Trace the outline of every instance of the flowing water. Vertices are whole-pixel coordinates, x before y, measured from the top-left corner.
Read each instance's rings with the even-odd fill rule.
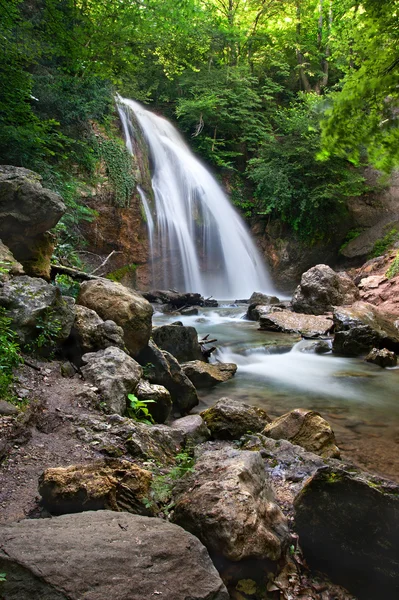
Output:
[[[218,309],[202,309],[199,316],[186,317],[156,314],[153,323],[159,325],[179,319],[185,325],[192,325],[197,329],[200,339],[207,334],[212,338],[217,338],[218,351],[213,360],[236,363],[238,367],[236,375],[231,380],[208,391],[199,390],[201,403],[198,410],[213,404],[221,397],[226,396],[262,407],[274,418],[294,408],[302,407],[316,410],[332,424],[339,445],[345,458],[366,469],[399,481],[399,403],[398,399],[399,369],[382,369],[357,358],[343,358],[332,354],[318,355],[312,351],[312,342],[288,334],[259,331],[257,323],[241,319],[247,307],[227,305]]]
[[[147,217],[152,246],[152,256],[161,257],[162,268],[154,270],[153,288],[175,288],[181,291],[198,292],[205,296],[247,298],[256,290],[271,294],[276,293],[263,260],[241,218],[233,208],[217,181],[194,155],[185,143],[176,129],[165,119],[145,109],[138,102],[118,97],[118,105],[128,150],[133,153],[134,121],[139,123],[149,148],[155,204],[152,228]]]

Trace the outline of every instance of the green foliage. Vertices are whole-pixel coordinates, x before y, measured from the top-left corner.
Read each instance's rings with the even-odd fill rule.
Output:
[[[55,311],[49,306],[36,321],[36,326],[37,334],[34,340],[25,346],[24,350],[32,354],[35,354],[49,358],[49,359],[54,358],[55,351],[59,342],[60,333],[62,330],[62,324],[60,320],[56,315]]]
[[[149,379],[155,368],[155,366],[153,363],[149,362],[142,367],[143,373],[143,378],[145,379]]]
[[[134,191],[136,182],[133,173],[133,159],[121,140],[109,138],[100,137],[98,141],[98,155],[104,161],[108,178],[112,185],[114,191],[115,205],[121,207],[129,207],[133,191]]]
[[[133,263],[126,265],[110,273],[105,277],[115,282],[120,282],[128,273],[134,274],[137,268],[137,266],[135,263]]]
[[[128,417],[133,419],[144,423],[150,425],[154,423],[154,420],[147,407],[148,403],[155,403],[155,400],[150,399],[146,400],[140,400],[133,394],[128,394],[129,405],[127,408],[126,413]]]
[[[381,256],[387,252],[394,244],[399,238],[399,233],[396,228],[392,228],[391,230],[386,233],[383,237],[375,242],[373,248],[369,254],[369,258],[373,258]]]
[[[0,573],[0,583],[3,582],[7,581],[6,580],[6,576],[7,577],[6,573]]]
[[[0,398],[7,400],[13,400],[13,395],[11,389],[13,381],[13,369],[19,365],[22,361],[19,345],[17,341],[17,337],[11,326],[11,320],[8,316],[5,308],[0,307]]]
[[[146,500],[150,506],[153,502],[157,505],[162,505],[162,509],[165,515],[167,516],[174,505],[171,499],[173,488],[177,481],[189,473],[193,472],[194,459],[190,452],[187,451],[178,453],[175,458],[176,464],[165,474],[154,475],[151,486],[151,497]]]
[[[60,290],[62,295],[72,297],[76,299],[79,293],[80,289],[80,284],[70,276],[65,274],[57,274],[55,278],[55,284]]]
[[[389,279],[391,279],[399,274],[399,251],[398,251],[393,261],[388,269],[385,274],[385,276]]]
[[[340,248],[340,252],[342,252],[350,242],[358,237],[364,230],[360,228],[353,228],[348,232],[344,241]]]

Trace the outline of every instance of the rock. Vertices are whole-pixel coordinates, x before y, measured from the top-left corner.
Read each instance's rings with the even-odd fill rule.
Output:
[[[302,447],[306,450],[322,456],[324,458],[339,458],[340,454],[338,447],[336,445],[334,433],[328,423],[317,412],[304,409],[295,409],[285,414],[266,425],[261,434],[276,440],[284,439]]]
[[[181,365],[183,371],[197,389],[207,388],[226,381],[233,377],[237,369],[237,365],[230,363],[219,363],[211,364],[198,360],[194,361],[186,362]]]
[[[2,585],[1,594],[8,600],[100,600],[107,598],[122,600],[141,600],[159,597],[165,600],[228,600],[229,596],[206,550],[199,540],[179,527],[160,519],[107,511],[96,511],[45,519],[23,520],[0,529],[0,570],[8,575]]]
[[[123,329],[125,346],[132,355],[136,356],[147,344],[151,334],[152,316],[153,310],[151,306],[140,294],[117,283],[104,279],[82,282],[77,303],[93,310],[104,320],[112,320]]]
[[[248,301],[248,304],[252,305],[266,305],[277,304],[279,303],[279,299],[275,296],[271,296],[258,292],[254,292],[251,296]]]
[[[329,340],[317,340],[319,341],[312,342],[304,347],[300,349],[300,351],[306,353],[325,354],[331,352],[332,346],[332,342]]]
[[[148,403],[147,407],[151,415],[156,423],[164,423],[168,418],[171,412],[172,406],[172,400],[169,391],[163,386],[149,383],[148,381],[142,379],[139,382],[134,392],[137,398],[142,401],[154,400],[154,403]]]
[[[138,363],[119,348],[115,347],[110,347],[95,353],[85,354],[82,358],[84,365],[81,370],[86,380],[94,384],[98,389],[107,412],[123,415],[126,411],[127,395],[134,392],[142,376],[142,368]]]
[[[252,406],[227,398],[222,398],[212,407],[207,409],[200,414],[206,423],[214,438],[236,440],[246,433],[251,432],[259,432],[263,430],[266,424],[271,421],[266,412],[259,408]]]
[[[175,502],[172,520],[194,534],[202,541],[212,555],[218,555],[232,561],[241,561],[247,559],[268,559],[276,562],[281,556],[289,540],[288,528],[285,519],[275,501],[273,491],[265,472],[262,459],[258,452],[241,451],[228,447],[224,449],[204,452],[196,462],[193,472],[188,474],[182,479],[174,496]]]
[[[4,400],[0,400],[0,415],[5,416],[12,416],[20,414],[16,406]]]
[[[194,327],[186,326],[176,323],[155,328],[152,333],[152,337],[155,344],[161,349],[170,353],[180,362],[199,360],[203,359],[200,346],[198,342],[198,334]]]
[[[121,425],[119,429],[129,432],[125,440],[127,450],[130,455],[136,458],[159,461],[162,465],[174,463],[176,454],[181,451],[184,440],[184,436],[179,430],[163,425],[157,425],[149,426],[142,423],[137,423],[131,422],[128,426]]]
[[[367,475],[327,467],[319,470],[307,483],[295,501],[295,524],[306,561],[314,568],[327,573],[332,580],[343,585],[352,593],[363,600],[373,600],[377,598],[393,600],[399,597],[399,486]]]
[[[176,429],[182,433],[184,437],[184,443],[186,448],[193,447],[206,441],[212,436],[206,424],[200,415],[188,415],[188,416],[180,418],[171,422],[170,425],[172,428]]]
[[[261,314],[259,320],[260,329],[268,331],[273,331],[289,333],[297,333],[309,338],[327,334],[333,328],[333,321],[331,317],[296,313],[285,310],[266,314]]]
[[[23,266],[17,261],[8,247],[3,243],[0,238],[0,268],[6,269],[11,275],[23,275],[24,271]]]
[[[347,308],[343,307],[338,307],[334,312],[335,337],[333,343],[333,352],[345,355],[354,356],[364,354],[375,348],[385,348],[394,352],[399,352],[399,331],[392,320],[387,315],[371,304],[363,302],[357,302],[352,306]]]
[[[301,282],[295,291],[292,300],[292,307],[295,312],[302,313],[320,315],[333,310],[334,306],[348,305],[352,304],[359,299],[359,291],[349,276],[345,273],[337,273],[328,266],[322,264],[314,266],[302,275]]]
[[[47,283],[43,279],[21,276],[4,282],[0,289],[0,305],[6,308],[12,321],[12,327],[17,334],[20,343],[23,347],[36,340],[41,332],[48,337],[47,343],[42,349],[47,351],[50,344],[59,345],[68,338],[74,319],[74,306],[72,302],[62,297],[58,288]]]
[[[370,353],[366,356],[365,360],[370,363],[375,364],[383,368],[389,367],[393,367],[397,365],[397,357],[394,352],[392,352],[384,348],[380,350],[376,348],[373,348]]]
[[[259,321],[262,316],[266,316],[277,311],[282,310],[274,305],[266,305],[250,304],[248,308],[246,313],[245,318],[252,321]]]
[[[95,510],[113,510],[118,512],[123,511],[150,516],[151,512],[145,505],[145,499],[149,496],[152,477],[151,473],[127,461],[112,459],[98,460],[88,465],[77,465],[45,469],[39,480],[39,492],[42,497],[42,504],[51,513],[57,515],[61,514]]]
[[[150,341],[147,347],[142,350],[138,356],[137,359],[144,368],[146,378],[152,383],[162,385],[170,392],[173,403],[176,409],[183,416],[198,404],[199,401],[195,387],[184,373],[176,359],[167,352],[162,352],[153,341]]]
[[[188,306],[204,306],[204,299],[199,293],[181,293],[169,290],[153,290],[148,292],[142,292],[143,297],[147,299],[148,301],[153,303],[168,304],[172,309],[181,308]]]
[[[183,316],[195,316],[199,314],[199,311],[197,307],[188,307],[180,310],[180,314]]]
[[[27,273],[31,275],[49,277],[51,252],[54,246],[54,239],[45,232],[55,226],[66,210],[64,203],[59,195],[43,187],[40,182],[42,178],[37,174],[26,169],[12,166],[0,166],[0,237],[13,253],[16,259],[23,264]]]

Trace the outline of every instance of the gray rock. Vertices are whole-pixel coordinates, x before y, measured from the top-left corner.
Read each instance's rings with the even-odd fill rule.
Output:
[[[19,414],[17,407],[10,403],[6,401],[2,400],[0,400],[0,415],[7,416],[13,416]]]
[[[338,273],[326,265],[320,264],[311,268],[302,275],[301,282],[295,291],[292,300],[292,305],[294,312],[318,315],[333,311],[334,306],[349,305],[359,299],[359,291],[349,276],[345,273]]]
[[[285,310],[280,311],[267,314],[261,314],[259,320],[260,329],[268,331],[272,331],[290,333],[297,333],[309,338],[316,337],[327,334],[333,327],[333,319],[325,316],[320,316],[296,313]]]
[[[206,441],[212,436],[206,424],[200,415],[189,415],[176,420],[175,420],[170,423],[171,427],[178,430],[183,434],[185,447],[193,447]]]
[[[168,418],[171,412],[172,404],[171,396],[168,390],[163,386],[155,384],[152,384],[145,380],[140,380],[134,392],[138,399],[142,401],[154,400],[155,401],[147,404],[148,409],[155,422],[160,423],[164,423]]]
[[[7,270],[11,275],[23,275],[24,271],[23,266],[17,261],[8,247],[3,243],[0,238],[0,267]],[[0,278],[1,280],[1,273]]]
[[[262,316],[266,316],[271,313],[277,312],[282,309],[273,305],[266,305],[250,304],[248,308],[246,313],[245,318],[252,321],[259,321]]]
[[[333,343],[333,352],[345,355],[355,356],[367,353],[374,348],[385,348],[394,352],[399,352],[399,331],[394,322],[390,317],[371,304],[363,302],[357,302],[352,306],[347,308],[343,307],[338,307],[334,312],[335,337]]]
[[[199,540],[179,527],[160,519],[107,511],[99,511],[62,516],[51,519],[26,520],[0,528],[0,571],[8,574],[0,592],[8,600],[95,600],[110,598],[121,600],[141,600],[159,597],[165,600],[228,600],[229,596],[206,550]]]
[[[363,473],[350,472],[343,468],[324,467],[317,472],[306,484],[295,500],[295,526],[305,558],[311,567],[327,573],[332,580],[343,585],[352,593],[363,600],[388,599],[394,600],[399,597],[399,486]]]
[[[81,370],[86,380],[94,384],[98,389],[107,412],[123,415],[126,411],[127,395],[133,393],[142,376],[142,368],[138,363],[119,348],[113,347],[93,353],[85,354],[82,358],[84,365]]]
[[[184,316],[195,316],[199,314],[199,311],[197,307],[188,307],[180,310],[180,314]]]
[[[210,364],[199,360],[183,363],[181,366],[184,373],[190,380],[197,389],[208,388],[217,384],[222,383],[232,378],[235,374],[238,366],[233,363],[218,363]]]
[[[75,319],[72,331],[72,335],[76,336],[75,339],[80,348],[82,354],[93,352],[104,349],[110,346],[118,347],[124,350],[123,329],[111,320],[103,321],[95,311],[83,306],[76,305],[75,310]]]
[[[123,329],[126,348],[134,357],[147,345],[151,334],[152,318],[153,311],[152,307],[140,294],[117,283],[104,279],[86,281],[82,283],[77,303],[93,310],[105,321],[112,320]]]
[[[366,356],[365,360],[370,363],[375,364],[383,368],[389,367],[393,367],[397,365],[397,357],[395,353],[388,350],[384,348],[380,350],[376,348],[373,348],[370,353]]]
[[[49,332],[52,344],[59,345],[67,339],[70,333],[74,319],[74,308],[73,301],[63,298],[58,288],[47,283],[43,279],[21,276],[4,282],[0,289],[0,305],[6,308],[12,321],[12,327],[18,335],[19,342],[23,346],[33,342],[38,336],[40,332]]]
[[[258,292],[254,292],[251,296],[248,301],[248,304],[253,305],[266,305],[277,304],[279,303],[279,299],[275,296],[271,296]]]
[[[198,340],[198,335],[195,327],[187,327],[177,323],[175,324],[165,325],[155,328],[152,333],[152,337],[155,344],[161,349],[170,353],[180,362],[184,362],[194,360],[201,360],[203,358]]]
[[[157,461],[164,465],[174,463],[176,454],[183,448],[184,437],[181,431],[164,425],[157,425],[149,426],[145,424],[132,422],[128,426],[124,425],[120,426],[120,431],[129,432],[125,442],[128,453],[133,457],[138,458]]]
[[[219,450],[204,452],[195,464],[194,470],[182,479],[175,493],[175,506],[172,520],[198,537],[212,554],[220,555],[231,561],[241,561],[247,559],[267,559],[277,562],[288,544],[289,536],[286,520],[275,502],[273,491],[264,469],[262,457],[258,452],[240,451],[229,447]]]
[[[249,432],[259,432],[263,430],[266,424],[270,422],[271,420],[265,411],[257,407],[249,405],[227,398],[222,398],[212,407],[207,409],[200,414],[206,423],[213,437],[217,439],[238,439],[243,435]]]

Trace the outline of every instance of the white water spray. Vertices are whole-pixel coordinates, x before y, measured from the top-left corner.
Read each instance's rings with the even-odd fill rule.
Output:
[[[155,222],[152,226],[147,214],[152,256],[162,257],[162,269],[158,270],[153,283],[154,287],[175,288],[181,291],[199,292],[205,296],[236,298],[248,298],[255,290],[270,294],[276,293],[259,252],[256,248],[241,218],[233,208],[217,182],[190,150],[174,127],[166,120],[146,110],[138,102],[118,97],[118,105],[128,150],[133,153],[132,133],[134,129],[131,117],[131,110],[142,130],[149,147],[152,170],[152,184],[155,201]]]

